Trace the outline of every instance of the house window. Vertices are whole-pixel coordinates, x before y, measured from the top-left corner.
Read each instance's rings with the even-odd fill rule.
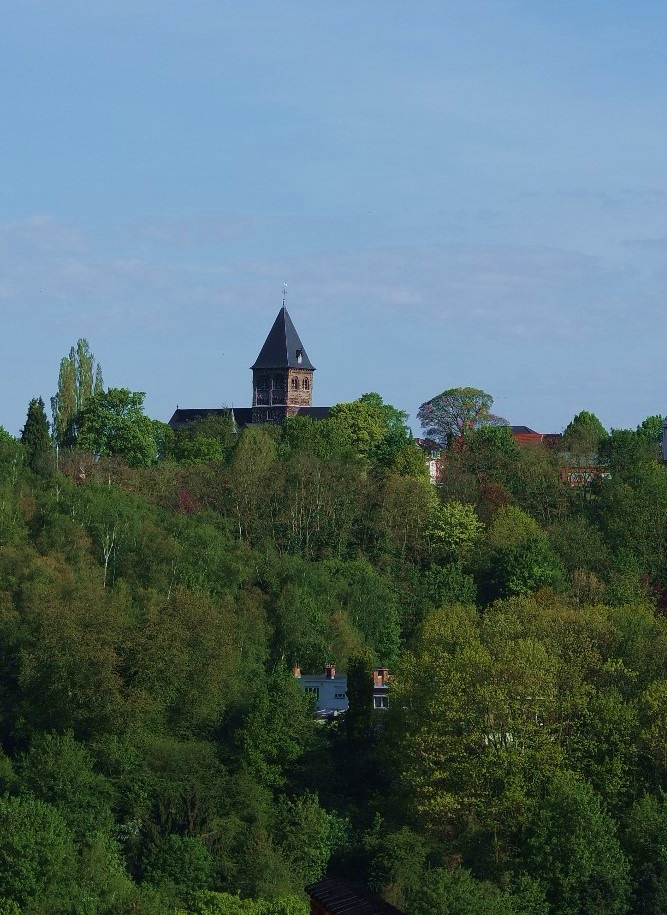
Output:
[[[299,385],[298,378],[294,377],[291,380],[291,387],[293,390],[297,390]]]
[[[297,349],[296,352],[296,356],[297,362],[298,364],[302,364],[303,358],[303,354],[301,349]]]
[[[388,709],[388,696],[374,696],[374,708],[379,709]]]
[[[345,699],[347,694],[344,692],[341,693],[336,693],[334,694],[334,698],[339,699]]]
[[[307,694],[314,695],[316,699],[319,699],[319,687],[306,687],[305,689],[305,693]]]
[[[304,378],[303,381],[303,388],[304,390],[308,390],[309,388],[309,380],[308,378]]]

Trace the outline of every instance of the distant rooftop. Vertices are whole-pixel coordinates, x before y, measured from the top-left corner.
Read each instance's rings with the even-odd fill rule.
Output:
[[[515,426],[510,426],[510,428],[512,435],[536,435],[540,434],[534,430],[524,425],[519,425]]]
[[[316,883],[306,887],[306,892],[319,906],[316,911],[321,911],[330,915],[405,915],[399,909],[379,899],[371,894],[367,887],[334,878],[326,877]]]

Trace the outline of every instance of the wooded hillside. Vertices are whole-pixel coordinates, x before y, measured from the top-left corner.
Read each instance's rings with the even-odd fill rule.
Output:
[[[604,472],[586,487],[565,484],[559,450],[517,446],[506,427],[480,426],[444,451],[443,484],[434,488],[402,414],[373,394],[335,408],[329,420],[290,419],[284,426],[250,427],[239,435],[225,419],[205,420],[177,433],[144,417],[141,395],[100,388],[67,417],[61,400],[57,456],[39,402],[33,401],[21,441],[0,434],[0,913],[190,913],[200,915],[308,912],[304,887],[327,872],[365,882],[409,915],[552,915],[663,913],[667,908],[667,628],[665,621],[667,473],[658,458],[659,420],[609,434],[581,421],[569,434],[569,454],[593,444]],[[291,673],[295,663],[313,673],[334,662],[352,678],[348,716],[322,725]],[[374,711],[362,698],[373,666],[391,668],[390,711]]]

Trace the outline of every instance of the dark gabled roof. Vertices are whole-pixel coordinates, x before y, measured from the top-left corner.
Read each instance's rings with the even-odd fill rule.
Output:
[[[539,434],[534,430],[524,425],[517,426],[510,426],[511,433],[514,435],[535,435]]]
[[[310,362],[285,306],[283,305],[278,314],[274,323],[254,364],[251,368],[256,369],[298,368],[314,371],[314,367]],[[302,356],[299,362],[299,352]]]
[[[235,407],[233,408],[177,408],[170,419],[168,424],[175,430],[210,416],[226,416],[230,411],[238,428],[242,429],[253,422],[253,407],[240,408]],[[298,415],[304,415],[316,420],[329,418],[331,407],[296,407],[295,410]],[[274,407],[260,407],[259,410],[271,411],[277,409]],[[282,408],[287,412],[287,406]]]
[[[232,410],[235,422],[236,422],[237,426],[242,427],[251,423],[252,421],[252,414],[253,412],[252,407],[247,407],[243,408],[233,408]]]
[[[210,416],[225,416],[229,414],[230,408],[182,408],[177,408],[169,421],[169,425],[174,430]],[[235,421],[238,426],[244,426],[248,424],[252,421],[252,408],[231,408],[232,413]]]
[[[291,408],[296,410],[297,415],[303,415],[315,419],[326,419],[329,417],[332,407],[296,407],[298,408]]]
[[[316,883],[306,887],[306,893],[314,900],[324,907],[330,915],[404,915],[401,911],[389,904],[373,896],[367,888],[338,879],[326,877]]]

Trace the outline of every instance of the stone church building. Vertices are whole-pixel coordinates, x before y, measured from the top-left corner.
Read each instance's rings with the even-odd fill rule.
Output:
[[[209,416],[223,416],[231,412],[238,429],[253,423],[281,423],[287,418],[298,414],[320,419],[329,417],[330,407],[312,407],[314,369],[286,308],[284,302],[252,368],[252,406],[239,408],[177,408],[169,421],[171,428],[176,429]]]

